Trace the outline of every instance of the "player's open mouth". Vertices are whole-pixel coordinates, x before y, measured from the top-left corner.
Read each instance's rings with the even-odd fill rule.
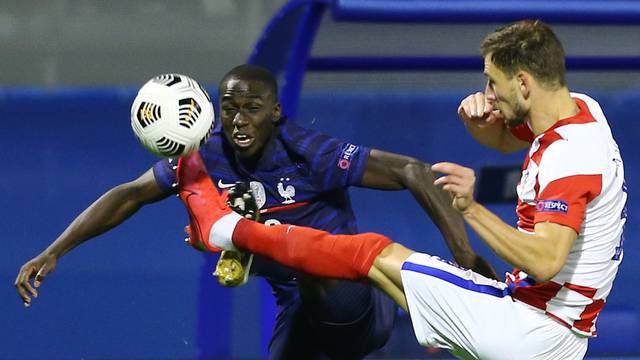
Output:
[[[250,147],[254,140],[254,138],[248,135],[239,133],[235,133],[237,134],[233,134],[233,139],[234,143],[239,147],[244,148]]]

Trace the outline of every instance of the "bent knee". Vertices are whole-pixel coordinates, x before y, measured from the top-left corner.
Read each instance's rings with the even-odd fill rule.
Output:
[[[392,243],[385,247],[375,260],[373,266],[385,274],[393,273],[394,274],[399,272],[403,264],[408,257],[415,252],[398,243]]]

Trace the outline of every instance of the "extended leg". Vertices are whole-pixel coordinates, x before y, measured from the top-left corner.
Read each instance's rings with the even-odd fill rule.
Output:
[[[387,246],[391,244],[391,240],[381,234],[369,233],[353,235],[333,235],[323,231],[297,226],[287,225],[267,226],[240,218],[236,226],[232,236],[233,243],[237,248],[268,257],[282,264],[302,271],[311,275],[350,280],[358,280],[365,279],[376,257]],[[218,246],[227,246],[221,242]]]
[[[386,293],[399,305],[406,311],[408,310],[401,277],[401,271],[402,265],[409,256],[415,252],[397,243],[393,243],[388,246],[378,255],[369,271],[368,276],[369,280],[377,287]]]
[[[239,249],[268,257],[285,265],[302,271],[311,275],[349,280],[369,279],[405,307],[399,272],[402,261],[412,252],[400,245],[391,245],[392,241],[383,235],[372,233],[352,235],[333,235],[323,231],[292,225],[267,226],[245,219],[230,210],[226,204],[224,195],[220,195],[207,174],[202,159],[197,154],[181,159],[178,171],[181,191],[180,195],[190,211],[192,238],[210,251],[217,251],[221,248],[229,250]],[[386,247],[390,247],[380,259],[376,260]]]
[[[234,226],[225,228],[214,226],[213,230],[218,230],[220,234],[211,236],[216,246],[227,248],[231,243],[218,242],[214,239],[232,239],[233,245],[243,250],[266,256],[282,264],[312,275],[350,280],[358,280],[367,279],[387,294],[397,303],[406,310],[407,306],[403,291],[400,271],[404,260],[414,252],[379,234],[369,233],[354,235],[333,235],[323,231],[290,225],[267,226],[239,218]]]

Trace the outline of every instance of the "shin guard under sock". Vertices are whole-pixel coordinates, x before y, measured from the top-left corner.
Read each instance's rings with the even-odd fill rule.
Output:
[[[392,243],[390,239],[382,235],[374,233],[368,233],[353,235],[333,235],[323,231],[299,226],[287,225],[266,226],[262,224],[242,219],[237,224],[233,233],[233,242],[238,248],[271,258],[281,264],[312,275],[339,279],[356,280],[367,278],[368,273],[375,259],[385,247]]]

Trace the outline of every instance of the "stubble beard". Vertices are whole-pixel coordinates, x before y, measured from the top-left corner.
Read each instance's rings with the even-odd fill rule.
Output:
[[[510,128],[516,127],[524,123],[526,119],[528,112],[520,102],[516,101],[515,100],[515,104],[513,108],[513,115],[509,117],[505,117],[505,124]]]

